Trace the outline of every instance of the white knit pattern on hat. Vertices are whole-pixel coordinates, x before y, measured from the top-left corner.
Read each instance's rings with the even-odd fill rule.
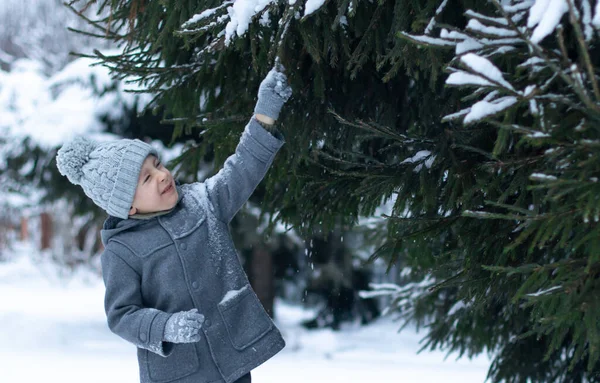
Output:
[[[158,157],[156,150],[150,145],[138,140],[123,139],[107,143],[97,143],[82,137],[78,137],[65,145],[57,152],[57,165],[61,174],[66,176],[74,184],[81,185],[86,195],[110,215],[123,219],[127,218],[133,201],[141,168],[146,157],[151,154]]]

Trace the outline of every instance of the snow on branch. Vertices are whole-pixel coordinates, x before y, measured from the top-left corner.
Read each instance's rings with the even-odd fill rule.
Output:
[[[492,25],[505,27],[508,26],[508,22],[505,18],[499,17],[492,17],[486,16],[471,10],[468,10],[465,12],[465,16],[469,17],[469,18],[486,22]]]
[[[517,13],[521,11],[525,11],[530,9],[533,5],[535,1],[533,0],[529,0],[527,1],[515,1],[513,5],[510,5],[510,3],[504,4],[502,4],[502,7],[505,12],[510,13]]]
[[[402,33],[402,37],[421,45],[448,48],[454,48],[456,57],[448,68],[450,74],[446,81],[447,86],[475,88],[468,99],[481,98],[468,107],[444,117],[444,121],[459,119],[466,125],[494,118],[512,108],[526,106],[529,114],[536,119],[539,131],[533,131],[528,138],[546,138],[549,134],[544,111],[558,102],[572,106],[580,102],[588,109],[600,114],[600,89],[588,47],[599,34],[592,31],[600,29],[600,1],[592,8],[589,0],[578,2],[571,0],[491,0],[497,8],[496,14],[486,15],[470,10],[464,13],[468,17],[467,27],[460,29],[449,26],[439,29],[439,38],[434,35],[435,23],[430,25],[422,36]],[[574,33],[580,54],[575,57],[566,50],[563,30],[568,26]],[[568,96],[551,93],[547,91],[561,85],[561,80],[573,91]],[[507,60],[498,58],[507,58],[511,61],[518,60],[523,63],[517,65],[518,70],[502,70],[496,63],[507,65]],[[554,35],[556,49],[545,48],[538,44]],[[463,68],[455,68],[456,64]]]
[[[401,287],[395,284],[387,283],[379,284],[372,283],[368,285],[374,290],[368,291],[360,291],[359,296],[364,299],[372,298],[374,297],[392,295],[403,292],[403,290]]]
[[[281,29],[280,38],[285,37],[290,18],[285,15],[291,12],[296,16],[296,12],[300,6],[304,7],[304,17],[311,15],[321,9],[327,0],[307,0],[303,3],[292,0],[285,1],[286,7],[283,13],[275,15],[270,14],[269,9],[278,9],[278,0],[227,0],[217,7],[204,10],[183,23],[178,33],[188,35],[205,33],[210,30],[216,30],[215,38],[206,45],[211,49],[218,46],[218,40],[224,39],[225,46],[229,46],[234,39],[244,36],[247,32],[251,23],[256,20],[262,25],[268,25],[272,17],[277,21]]]
[[[504,79],[503,75],[497,67],[487,59],[472,53],[468,53],[468,54],[461,56],[460,60],[468,67],[473,71],[491,82],[496,83],[506,88],[514,91],[514,87]]]
[[[430,46],[447,47],[451,47],[456,46],[456,42],[441,38],[436,38],[428,36],[417,36],[402,32],[401,31],[401,36],[418,44]]]
[[[558,177],[541,173],[534,173],[530,175],[530,179],[533,180],[543,182],[549,182],[556,181]]]
[[[423,164],[429,170],[433,164],[435,160],[436,156],[431,153],[430,151],[426,150],[421,150],[414,155],[402,161],[401,164],[412,164],[416,163],[417,164],[413,170],[413,171],[417,173],[423,169]]]
[[[569,9],[567,2],[567,0],[536,0],[535,4],[531,7],[526,27],[531,28],[535,27],[531,39],[533,42],[538,43],[543,39],[554,31],[560,22],[562,17]]]
[[[508,96],[490,102],[483,100],[476,103],[471,107],[469,113],[465,117],[463,121],[464,124],[470,124],[484,119],[488,117],[493,116],[502,112],[506,110],[518,101],[516,97]]]
[[[363,299],[367,299],[377,297],[382,297],[387,296],[391,298],[390,304],[383,310],[382,315],[385,315],[389,313],[393,310],[398,310],[404,315],[405,315],[412,311],[415,300],[419,297],[421,297],[429,291],[429,288],[433,286],[435,281],[431,277],[427,277],[419,282],[408,283],[401,286],[396,284],[388,283],[376,284],[378,283],[370,283],[369,286],[372,290],[359,292],[359,296]]]
[[[480,76],[469,73],[462,71],[456,71],[450,75],[446,81],[446,84],[459,86],[466,85],[490,86],[494,86],[491,82]]]
[[[326,0],[306,0],[304,17],[305,17],[312,14],[316,11],[322,7]]]
[[[186,22],[182,24],[181,28],[184,30],[188,30],[194,25],[214,15],[219,11],[233,3],[233,1],[225,1],[224,3],[217,7],[204,10],[202,13],[196,14]]]
[[[505,28],[501,28],[494,26],[487,26],[483,24],[477,19],[471,19],[468,23],[466,28],[471,31],[483,34],[484,35],[489,35],[501,37],[513,37],[518,35],[518,32]]]
[[[559,286],[554,286],[546,289],[540,290],[534,293],[526,294],[527,296],[532,297],[537,297],[554,293],[558,291],[563,289],[562,285],[557,285]]]
[[[437,9],[435,14],[431,19],[424,32],[425,35],[428,35],[432,30],[436,24],[437,23],[436,19],[438,15],[442,13],[446,6],[448,2],[448,0],[443,0],[439,7]]]
[[[275,1],[273,0],[236,0],[232,6],[227,8],[230,19],[225,28],[225,42],[227,46],[230,42],[234,35],[241,36],[245,34],[252,19],[256,15],[260,13],[269,5]]]

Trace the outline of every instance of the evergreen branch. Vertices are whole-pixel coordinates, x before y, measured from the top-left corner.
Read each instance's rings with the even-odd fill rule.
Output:
[[[463,211],[462,216],[466,217],[482,219],[498,219],[503,220],[526,221],[542,221],[559,218],[567,215],[571,215],[581,210],[578,209],[573,209],[561,212],[541,214],[525,216],[521,215],[515,215],[495,213],[483,211],[475,211],[467,210]]]
[[[578,42],[580,53],[583,57],[588,73],[589,79],[592,84],[594,94],[596,98],[596,101],[600,102],[600,92],[589,54],[589,49],[586,42],[580,27],[579,23],[575,14],[574,5],[572,0],[567,0],[570,15],[569,20],[575,31],[576,39]]]
[[[83,13],[84,12],[93,4],[97,2],[97,0],[88,0],[88,1],[80,11],[81,12]],[[66,2],[65,5],[71,6],[75,3],[81,1],[79,0],[72,0],[67,4]]]
[[[418,142],[426,144],[433,144],[434,141],[424,138],[409,137],[405,135],[399,133],[387,127],[377,124],[371,125],[361,120],[356,123],[348,121],[342,117],[334,111],[330,109],[329,111],[341,124],[349,126],[376,133],[380,137],[391,139],[403,143],[411,143]]]
[[[597,113],[600,113],[600,107],[591,101],[591,100],[583,90],[558,66],[553,63],[547,56],[539,45],[535,43],[516,26],[511,17],[506,12],[498,0],[491,0],[496,7],[504,16],[513,30],[517,31],[518,34],[533,50],[552,70],[559,74],[564,81],[574,89],[582,101],[589,108]]]
[[[523,220],[534,219],[518,215],[514,215],[495,213],[483,211],[477,211],[465,210],[462,214],[463,217],[475,218],[480,219],[495,219],[515,221],[519,221]]]
[[[173,32],[176,33],[184,34],[188,32],[193,32],[199,30],[197,29],[191,30],[187,27],[198,24],[214,18],[218,13],[216,12],[226,8],[230,5],[235,1],[227,0],[218,6],[210,9],[206,9],[199,15],[194,16],[194,18],[188,21],[181,25],[181,29]],[[206,26],[207,28],[211,27],[213,23],[209,24],[211,25]],[[218,18],[216,23],[219,23]]]
[[[463,14],[467,17],[471,19],[475,19],[483,23],[487,23],[500,28],[504,28],[508,25],[507,24],[505,20],[500,18],[495,18],[483,15],[479,13],[472,10],[468,10]]]
[[[491,206],[503,208],[518,213],[525,215],[529,215],[534,214],[532,211],[525,209],[512,205],[495,202],[496,201],[485,200],[484,203]]]
[[[313,153],[324,158],[328,159],[337,163],[351,166],[362,167],[366,169],[369,169],[373,167],[378,168],[391,168],[393,167],[369,157],[366,156],[359,153],[352,152],[351,155],[360,158],[362,158],[368,161],[374,162],[374,164],[354,162],[345,160],[340,157],[334,156],[322,150],[318,149],[313,151]],[[341,152],[333,148],[333,150],[341,154]]]
[[[428,35],[436,24],[437,22],[436,17],[443,12],[444,8],[447,6],[448,0],[443,0],[442,2],[437,9],[434,15],[430,20],[424,32],[425,35]]]
[[[348,60],[347,69],[351,71],[351,79],[355,78],[365,56],[363,51],[365,46],[367,45],[367,39],[370,38],[371,33],[375,30],[379,20],[383,12],[384,8],[383,6],[384,2],[380,1],[375,11],[371,17],[369,24],[354,51],[351,55]]]
[[[406,234],[401,235],[397,240],[403,240],[421,236],[424,234],[437,230],[441,227],[446,226],[444,225],[450,224],[463,217],[459,216],[452,217],[447,217],[450,219],[437,221],[437,222],[422,229],[417,230]]]
[[[338,164],[346,165],[363,168],[366,170],[374,168],[378,168],[391,167],[381,163],[374,165],[366,163],[361,163],[349,161],[343,159],[339,157],[336,157],[322,150],[315,150],[313,153],[323,158],[328,159]]]
[[[145,67],[123,60],[122,58],[128,56],[125,54],[108,56],[96,49],[92,50],[96,56],[86,55],[80,55],[81,57],[96,58],[100,58],[104,62],[97,63],[94,65],[102,65],[111,68],[107,63],[114,64],[115,68],[119,67],[122,78],[133,74],[142,76],[143,75],[154,74],[169,73],[173,71],[186,73],[189,74],[193,74],[200,65],[196,64],[185,65],[166,67],[155,67],[151,68]],[[183,81],[180,77],[179,81]],[[133,52],[132,55],[136,55]]]
[[[381,254],[385,251],[391,246],[387,242],[377,248],[372,254],[370,254],[366,262],[367,263],[371,263],[378,259],[382,256]],[[386,272],[387,273],[391,270],[393,262],[389,262]],[[391,250],[395,250],[395,241],[394,243],[394,249]]]
[[[509,276],[516,274],[528,274],[539,271],[541,267],[539,264],[527,264],[516,267],[488,265],[484,265],[480,266],[485,270],[494,273],[505,273]]]
[[[365,179],[370,178],[368,179],[379,178],[386,178],[390,179],[395,176],[392,174],[383,174],[381,173],[377,174],[371,173],[367,174],[356,171],[348,171],[342,170],[335,168],[330,167],[323,164],[310,158],[307,158],[308,161],[328,171],[330,174],[339,176],[352,178],[359,179]]]
[[[505,26],[502,28],[484,25],[477,20],[471,19],[467,25],[466,30],[469,30],[474,36],[486,39],[496,39],[502,36],[515,36],[516,34]]]
[[[189,41],[193,42],[197,40],[196,39],[200,37],[205,33],[225,24],[226,20],[219,20],[220,21],[213,22],[205,26],[199,28],[193,29],[186,29],[178,31],[174,31],[174,34],[181,36],[197,36]]]
[[[463,268],[463,270],[441,282],[438,283],[433,286],[428,288],[428,292],[432,293],[449,286],[451,282],[455,284],[456,279],[460,278],[465,274],[465,270]]]
[[[516,124],[508,124],[500,122],[493,120],[489,120],[488,123],[500,129],[502,129],[518,133],[526,134],[531,135],[538,133],[538,131],[529,128]]]
[[[284,46],[283,42],[287,34],[288,29],[291,22],[301,3],[300,1],[296,1],[292,6],[288,6],[285,10],[280,20],[279,27],[276,35],[274,40],[274,44],[272,44],[268,54],[269,59],[269,63],[272,63],[272,65],[276,65],[280,59],[277,59],[283,55],[282,50]]]
[[[416,44],[422,46],[431,47],[433,46],[437,48],[447,48],[445,49],[455,48],[456,42],[447,39],[441,38],[435,38],[428,36],[416,36],[403,32],[399,32],[398,37]]]
[[[349,8],[348,7],[350,0],[343,0],[340,4],[338,8],[338,12],[334,21],[331,28],[333,32],[334,31],[338,29],[336,28],[340,25],[341,17],[344,16],[345,10]]]
[[[390,167],[388,163],[384,162],[378,160],[372,156],[353,151],[353,152],[349,153],[354,157],[358,159],[366,161],[370,163],[379,167]],[[342,151],[335,148],[332,148],[332,150],[340,155],[341,155],[345,154]],[[385,148],[383,148],[378,151],[378,153],[382,153]]]
[[[544,159],[543,154],[538,156],[531,156],[516,160],[499,160],[492,163],[484,164],[483,167],[486,168],[492,168],[497,171],[500,168],[511,168],[516,166],[519,167],[526,166],[530,166],[535,164]]]
[[[130,38],[129,43],[132,43],[132,38],[134,27],[135,18],[136,19],[140,13],[144,12],[145,8],[145,0],[130,0],[130,8],[127,17],[129,28],[130,33],[129,34]],[[110,28],[111,20],[107,24],[107,29]],[[113,13],[111,11],[111,16]],[[113,4],[110,5],[113,6]]]
[[[484,73],[476,70],[464,62],[461,64],[470,72],[484,79],[490,83],[510,94],[519,99],[524,98],[522,93],[515,90],[516,89],[509,88],[504,84],[496,80]],[[467,54],[473,54],[471,53],[465,53],[457,57],[460,58]]]
[[[187,117],[163,119],[160,122],[163,124],[188,123],[192,126],[197,127],[220,125],[225,124],[242,122],[247,120],[249,118],[246,116],[232,116],[214,119],[203,121],[203,116],[212,116],[212,113],[191,117]]]
[[[499,159],[493,155],[493,154],[483,150],[476,147],[471,146],[462,144],[453,144],[452,143],[451,148],[456,149],[454,148],[463,149],[472,152],[480,154],[491,160],[495,162],[499,162]]]
[[[99,23],[105,20],[105,19],[94,21],[87,17],[84,13],[90,5],[97,0],[92,0],[88,2],[80,12],[71,5],[80,0],[75,0],[68,3],[63,1],[63,4],[78,16],[85,20],[87,22],[94,27],[104,32],[104,38],[108,38],[109,36],[116,41],[123,39],[128,38],[128,36],[120,35],[118,33],[114,32],[108,28],[103,27]]]
[[[564,267],[581,267],[587,265],[587,259],[566,259],[551,263],[543,265],[537,264],[526,264],[516,268],[514,267],[507,267],[487,265],[482,265],[483,268],[489,271],[516,274],[516,273],[525,274],[535,272],[541,273],[542,272],[551,272],[559,268]]]
[[[546,95],[541,95],[536,97],[536,99],[541,100],[548,100],[552,102],[556,102],[561,103],[575,110],[577,110],[585,113],[586,109],[579,104],[571,100],[567,97],[561,95],[551,94],[544,94]]]
[[[67,31],[68,30],[75,33],[91,37],[103,39],[106,39],[106,35],[101,35],[90,32],[85,31],[70,27],[67,27]]]
[[[430,217],[421,216],[417,217],[407,217],[391,216],[386,214],[382,214],[381,217],[395,221],[404,222],[427,222],[436,221],[434,222],[447,221],[457,219],[463,217],[460,215],[438,216]]]
[[[559,24],[556,29],[556,34],[558,43],[562,54],[561,58],[564,66],[566,67],[570,67],[569,55],[567,51],[566,46],[564,39],[563,27],[562,24]]]

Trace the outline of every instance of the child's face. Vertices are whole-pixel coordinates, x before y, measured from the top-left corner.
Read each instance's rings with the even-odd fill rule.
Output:
[[[169,170],[165,168],[156,156],[150,155],[145,159],[141,169],[133,202],[129,215],[140,213],[149,213],[171,209],[175,206],[178,200],[178,193],[172,176]]]

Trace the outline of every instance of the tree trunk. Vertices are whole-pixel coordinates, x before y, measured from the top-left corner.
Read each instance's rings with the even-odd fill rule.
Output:
[[[20,226],[20,239],[21,241],[25,241],[28,240],[29,236],[28,229],[28,218],[26,217],[21,217]]]
[[[51,247],[52,231],[52,219],[49,213],[44,212],[40,214],[41,224],[41,250],[49,249]]]
[[[256,245],[253,248],[250,268],[251,280],[251,284],[267,313],[272,317],[274,317],[274,312],[273,308],[275,291],[274,290],[273,260],[272,255],[264,246]]]

